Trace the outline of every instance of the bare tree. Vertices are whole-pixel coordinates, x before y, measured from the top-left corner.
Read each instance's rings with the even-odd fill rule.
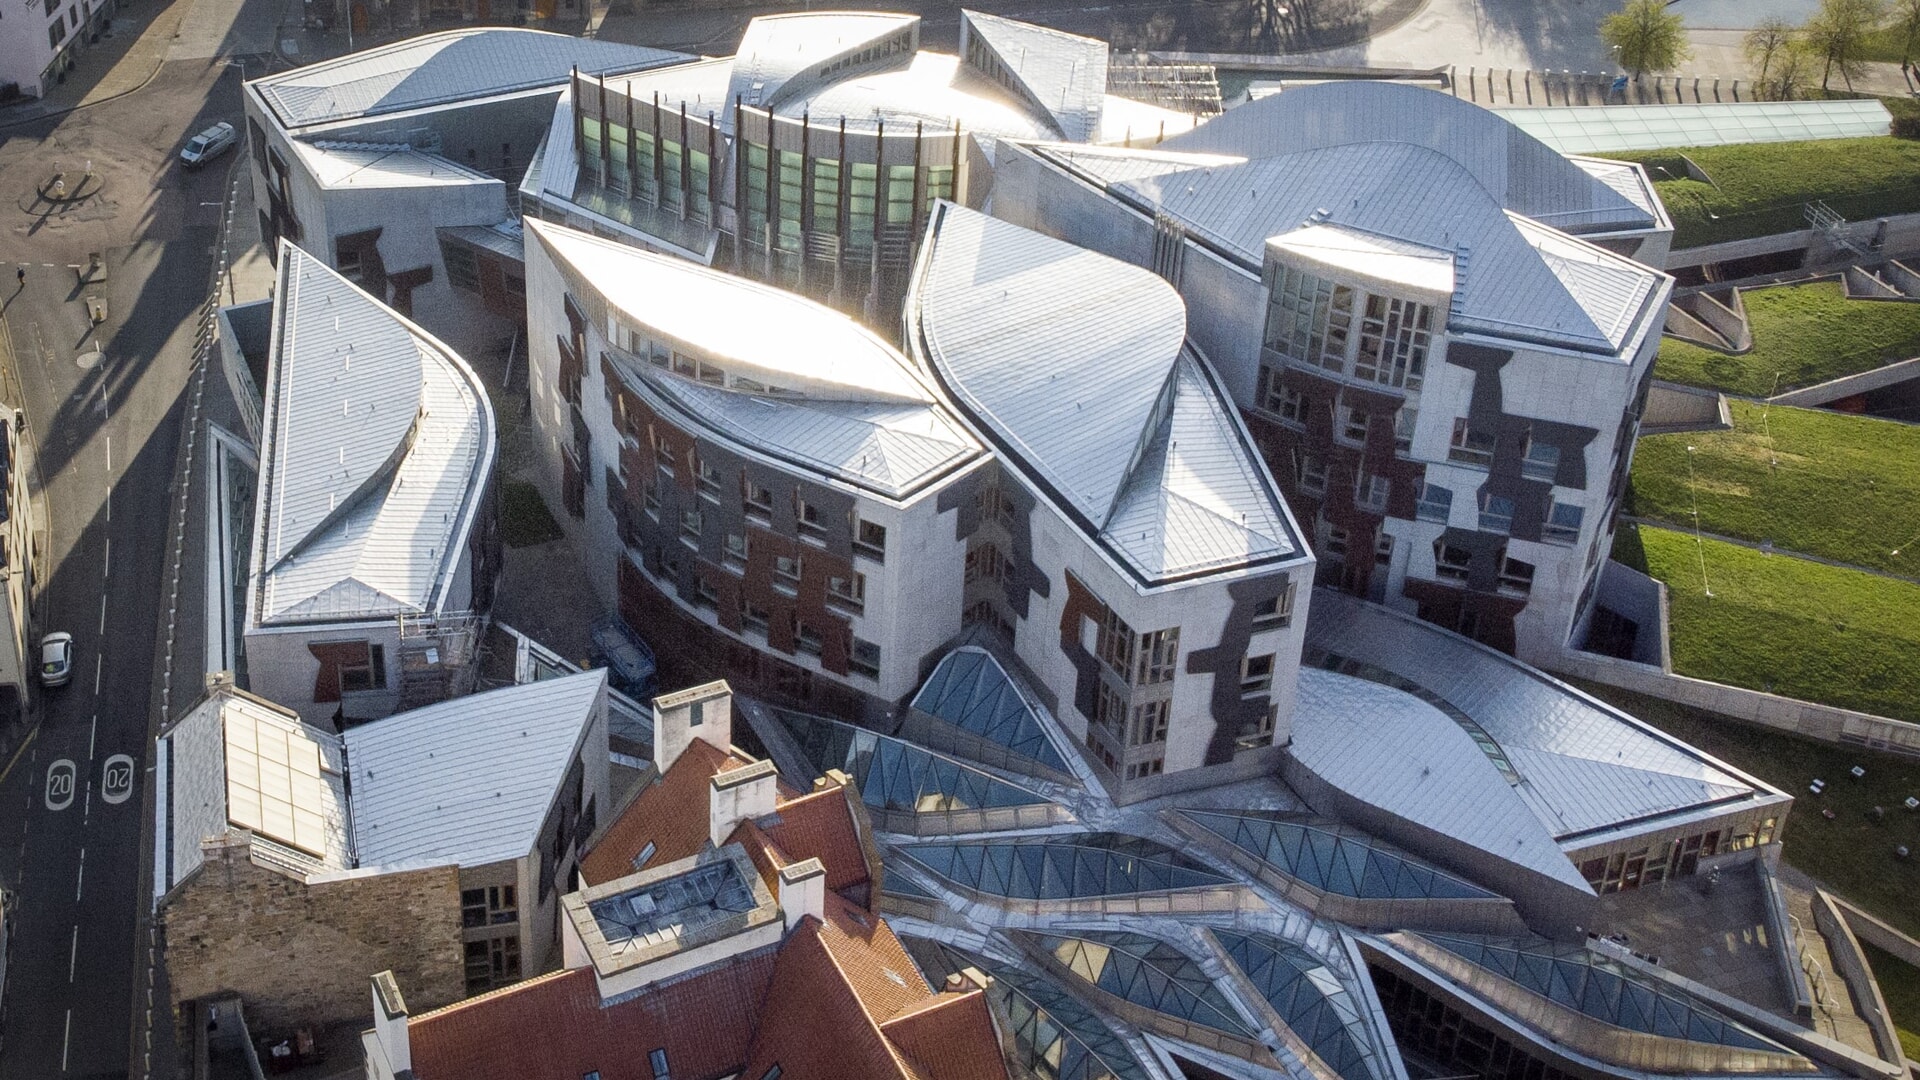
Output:
[[[1797,36],[1775,53],[1768,78],[1756,84],[1758,95],[1762,100],[1788,101],[1797,97],[1811,83],[1811,74],[1817,57]]]
[[[1682,18],[1669,12],[1665,0],[1629,0],[1624,10],[1604,17],[1599,28],[1602,39],[1617,52],[1620,65],[1632,73],[1637,82],[1646,72],[1670,70],[1690,55]]]
[[[1763,87],[1768,84],[1773,63],[1782,52],[1795,47],[1795,27],[1785,19],[1776,16],[1764,18],[1747,33],[1743,41],[1743,47],[1747,61],[1757,69],[1756,82]],[[1908,0],[1919,5],[1920,0]]]
[[[1823,58],[1822,91],[1828,89],[1831,74],[1838,69],[1851,91],[1853,76],[1865,73],[1863,52],[1868,37],[1878,26],[1884,16],[1883,0],[1821,0],[1820,7],[1804,27],[1807,43]]]

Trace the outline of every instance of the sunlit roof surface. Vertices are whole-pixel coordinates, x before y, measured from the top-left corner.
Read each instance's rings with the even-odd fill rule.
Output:
[[[1144,838],[1116,833],[1074,833],[1031,838],[909,845],[901,849],[908,858],[949,882],[974,892],[1020,900],[1059,900],[1152,893],[1230,885],[1231,881],[1173,849]]]
[[[1348,1080],[1374,1080],[1392,1073],[1382,1067],[1367,1038],[1359,1004],[1322,961],[1298,946],[1263,934],[1239,934],[1217,929],[1212,932],[1227,953],[1286,1024],[1326,1064]]]
[[[1504,938],[1426,933],[1423,938],[1542,997],[1610,1025],[1652,1035],[1757,1051],[1786,1052],[1775,1044],[1702,1004],[1581,946],[1557,944],[1540,938]]]
[[[776,712],[815,769],[822,774],[828,769],[841,769],[852,776],[866,806],[904,814],[1036,805],[1047,803],[1047,798],[911,744],[837,721],[780,710]]]
[[[975,647],[960,647],[941,660],[911,703],[913,707],[970,733],[1003,746],[1014,753],[1064,774],[1070,770],[1031,708],[996,660],[988,653]]]
[[[1128,1002],[1211,1029],[1245,1038],[1257,1037],[1195,959],[1159,938],[1132,932],[1081,931],[1068,936],[1025,931],[1026,935],[1074,976]]]
[[[1190,809],[1180,811],[1184,816],[1287,875],[1321,891],[1361,899],[1493,899],[1496,895],[1422,862],[1365,833],[1334,821],[1275,811],[1227,811]]]
[[[1874,97],[1856,100],[1718,103],[1630,106],[1611,106],[1606,108],[1524,107],[1492,110],[1507,121],[1556,150],[1569,154],[1618,152],[1745,143],[1813,140],[1887,135],[1892,118],[1884,105]]]

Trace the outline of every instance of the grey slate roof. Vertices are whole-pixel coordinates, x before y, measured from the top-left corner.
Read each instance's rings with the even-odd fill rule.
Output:
[[[583,74],[610,74],[691,60],[686,54],[527,29],[477,28],[432,33],[264,77],[249,84],[271,108],[287,129],[446,105],[462,101],[563,85],[576,65]]]
[[[372,867],[416,860],[474,866],[523,857],[534,849],[540,829],[587,730],[604,699],[606,670],[597,669],[576,675],[522,684],[450,700],[349,729],[344,736],[352,797],[354,845],[361,866]]]
[[[910,338],[955,398],[996,443],[1141,579],[1150,583],[1293,555],[1301,550],[1280,499],[1218,384],[1185,342],[1186,308],[1170,286],[1147,271],[955,205],[943,203],[934,217],[909,304]]]

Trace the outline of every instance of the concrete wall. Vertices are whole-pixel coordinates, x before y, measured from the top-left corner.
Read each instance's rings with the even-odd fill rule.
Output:
[[[1640,428],[1640,435],[1731,429],[1732,423],[1725,393],[1655,380],[1651,385]]]
[[[1884,998],[1848,921],[1825,890],[1815,890],[1811,905],[1815,926],[1825,939],[1828,953],[1853,1000],[1856,1012],[1869,1028],[1878,1054],[1887,1061],[1898,1063],[1904,1062],[1900,1041],[1892,1023]]]
[[[231,990],[240,993],[257,1031],[264,1032],[344,1022],[363,1023],[367,1012],[366,986],[369,974],[391,968],[407,990],[408,1001],[418,1012],[457,1001],[464,994],[458,876],[452,865],[386,873],[352,872],[309,883],[254,864],[244,843],[208,849],[199,872],[171,895],[159,911],[176,1017],[183,1001]]]
[[[1540,665],[1558,674],[1614,686],[1821,741],[1859,746],[1920,758],[1920,725],[1674,674],[1646,664],[1567,649]]]
[[[1670,671],[1667,600],[1664,584],[1647,575],[1610,559],[1603,564],[1598,600],[1605,607],[1637,623],[1640,629],[1636,639],[1633,661]]]
[[[358,624],[346,623],[284,629],[249,627],[244,636],[248,665],[247,690],[296,712],[303,721],[329,728],[336,713],[344,710],[342,701],[315,702],[314,690],[321,663],[307,646],[332,642],[361,641],[384,646],[387,694],[397,695],[399,684],[399,633],[397,624],[391,621]],[[390,703],[385,712],[374,711],[366,716],[385,715],[393,710]]]

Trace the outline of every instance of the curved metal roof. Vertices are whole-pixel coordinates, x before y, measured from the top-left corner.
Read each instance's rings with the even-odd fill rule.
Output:
[[[834,720],[779,709],[772,710],[794,737],[815,770],[840,769],[852,775],[865,805],[897,813],[924,813],[1048,804],[1045,797],[909,743]]]
[[[1362,899],[1497,899],[1497,895],[1419,860],[1359,830],[1334,821],[1278,811],[1237,811],[1182,809],[1179,813],[1285,874],[1323,892]]]
[[[1092,832],[975,841],[903,845],[899,850],[908,858],[940,878],[972,892],[1018,900],[1061,900],[1154,893],[1233,885],[1233,881],[1173,849],[1141,837],[1115,833]]]
[[[1130,1003],[1217,1031],[1249,1039],[1258,1038],[1254,1027],[1244,1020],[1197,961],[1183,951],[1157,938],[1131,931],[1088,931],[1065,933],[1015,931],[1049,954],[1060,967],[1087,983]]]
[[[1070,774],[1070,769],[1031,707],[997,660],[988,651],[964,645],[943,657],[912,700],[911,706],[969,733],[1006,747],[1011,752],[1060,773]]]
[[[1381,1064],[1366,1034],[1360,1003],[1325,964],[1301,947],[1264,934],[1240,934],[1216,928],[1209,931],[1286,1025],[1329,1067],[1347,1080],[1380,1080],[1393,1074]]]

